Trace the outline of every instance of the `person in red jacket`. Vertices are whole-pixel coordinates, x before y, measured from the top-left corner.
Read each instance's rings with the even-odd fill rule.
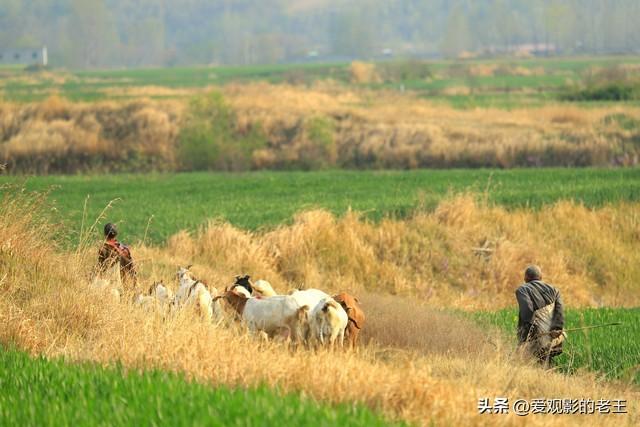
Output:
[[[119,264],[122,283],[127,284],[131,283],[134,287],[137,283],[137,274],[130,250],[128,247],[117,240],[118,231],[115,225],[111,223],[107,223],[104,228],[104,234],[105,240],[98,254],[98,270],[102,273],[117,264]]]

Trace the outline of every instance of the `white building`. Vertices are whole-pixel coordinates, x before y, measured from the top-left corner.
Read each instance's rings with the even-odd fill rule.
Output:
[[[22,65],[26,66],[33,65],[39,65],[46,66],[48,63],[48,54],[47,47],[45,46],[41,48],[4,48],[0,47],[0,65]]]

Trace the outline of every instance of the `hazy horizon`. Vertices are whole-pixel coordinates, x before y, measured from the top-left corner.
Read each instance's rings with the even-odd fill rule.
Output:
[[[155,66],[273,64],[322,61],[392,58],[449,58],[495,54],[532,55],[553,55],[638,53],[640,44],[640,2],[632,0],[607,1],[603,0],[456,0],[452,1],[384,0],[237,0],[30,0],[0,0],[0,51],[48,46],[50,64],[57,67],[96,68]]]

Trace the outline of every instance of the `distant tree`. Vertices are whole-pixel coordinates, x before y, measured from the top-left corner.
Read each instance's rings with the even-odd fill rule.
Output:
[[[72,13],[68,31],[75,35],[72,39],[73,53],[71,57],[74,65],[84,67],[103,67],[118,61],[118,55],[119,41],[113,16],[106,6],[104,0],[71,0]]]
[[[23,6],[20,0],[3,0],[0,4],[0,45],[9,47],[16,41],[16,35],[22,35],[22,27],[24,23]]]
[[[332,53],[339,56],[365,58],[371,56],[374,52],[375,39],[374,28],[374,23],[370,20],[371,16],[369,12],[358,7],[349,7],[336,12],[332,19],[330,27],[330,44]]]
[[[572,34],[574,31],[574,16],[569,8],[568,4],[556,2],[549,2],[545,12],[545,21],[547,24],[547,30],[550,36],[550,40],[555,44],[558,49],[565,50],[572,47]]]
[[[469,24],[462,8],[458,4],[451,13],[448,20],[445,34],[442,46],[442,52],[445,56],[450,58],[457,57],[461,52],[470,48],[471,44],[471,35],[469,31]]]
[[[252,167],[252,156],[255,151],[265,147],[265,139],[259,127],[251,127],[242,133],[235,130],[236,120],[235,112],[226,103],[222,95],[217,92],[213,92],[194,98],[191,102],[179,135],[179,159],[184,170],[223,170],[236,171],[247,170]]]

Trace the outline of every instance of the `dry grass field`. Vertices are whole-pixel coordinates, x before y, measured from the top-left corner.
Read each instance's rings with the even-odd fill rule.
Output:
[[[366,223],[353,214],[339,220],[324,212],[303,213],[294,223],[264,234],[255,234],[214,223],[194,236],[179,233],[163,247],[134,247],[144,284],[160,278],[172,284],[176,265],[195,262],[195,272],[219,288],[229,283],[233,273],[246,272],[269,279],[281,292],[302,283],[330,290],[347,289],[361,296],[370,317],[365,346],[354,352],[290,350],[280,343],[263,343],[248,337],[234,326],[207,326],[186,311],[168,319],[88,290],[89,274],[96,253],[91,232],[75,251],[61,250],[50,237],[53,227],[38,214],[44,201],[30,194],[5,192],[0,209],[0,266],[0,342],[13,344],[32,353],[110,364],[116,361],[131,369],[158,368],[186,373],[189,377],[209,383],[243,387],[266,384],[328,402],[360,402],[391,417],[426,425],[516,425],[524,421],[515,415],[478,415],[477,406],[479,397],[628,399],[628,415],[527,416],[527,425],[638,425],[638,386],[620,381],[604,381],[595,373],[582,372],[569,376],[541,370],[519,357],[498,335],[433,307],[444,302],[457,307],[503,307],[519,278],[503,273],[531,258],[545,267],[546,274],[561,283],[572,283],[562,290],[572,305],[613,304],[638,304],[632,298],[620,296],[624,288],[597,288],[592,274],[612,274],[612,282],[621,283],[615,274],[636,278],[637,248],[640,231],[637,205],[604,208],[592,211],[565,202],[538,213],[485,209],[462,197],[442,204],[435,213],[404,222],[386,221],[378,225]],[[459,288],[438,286],[442,272],[460,278]],[[491,249],[496,256],[472,252],[475,245]],[[532,248],[527,242],[536,241],[542,242]],[[473,260],[462,266],[462,259]]]
[[[10,172],[58,173],[175,170],[194,167],[180,159],[181,131],[190,126],[191,131],[216,134],[216,129],[230,127],[230,135],[212,143],[211,150],[218,150],[210,162],[197,166],[216,170],[358,168],[374,169],[389,168],[395,169],[465,167],[598,166],[626,166],[639,164],[640,109],[627,105],[611,105],[588,108],[566,103],[550,103],[545,106],[510,110],[484,109],[459,110],[427,101],[412,94],[345,86],[320,82],[311,87],[257,83],[238,85],[230,84],[221,89],[222,97],[200,113],[205,119],[194,124],[190,119],[194,114],[185,100],[151,100],[139,95],[153,93],[153,89],[135,87],[134,100],[75,103],[55,96],[33,104],[0,103],[0,162],[7,164]],[[242,148],[240,141],[250,134],[254,145]],[[232,113],[216,119],[221,109]]]
[[[314,117],[324,118],[335,129],[334,138],[337,166],[371,168],[464,167],[564,166],[637,165],[637,127],[629,128],[620,123],[619,118],[626,117],[637,124],[640,110],[626,106],[613,106],[587,109],[567,104],[552,104],[538,108],[517,109],[509,111],[490,109],[458,110],[441,106],[406,94],[387,92],[345,90],[320,85],[314,89],[257,84],[226,87],[228,102],[238,111],[238,121],[260,123],[271,141],[265,152],[254,154],[269,167],[277,166],[282,158],[299,158],[302,152],[309,149],[309,136],[304,127]],[[280,141],[271,135],[291,134],[300,135],[291,142]]]

